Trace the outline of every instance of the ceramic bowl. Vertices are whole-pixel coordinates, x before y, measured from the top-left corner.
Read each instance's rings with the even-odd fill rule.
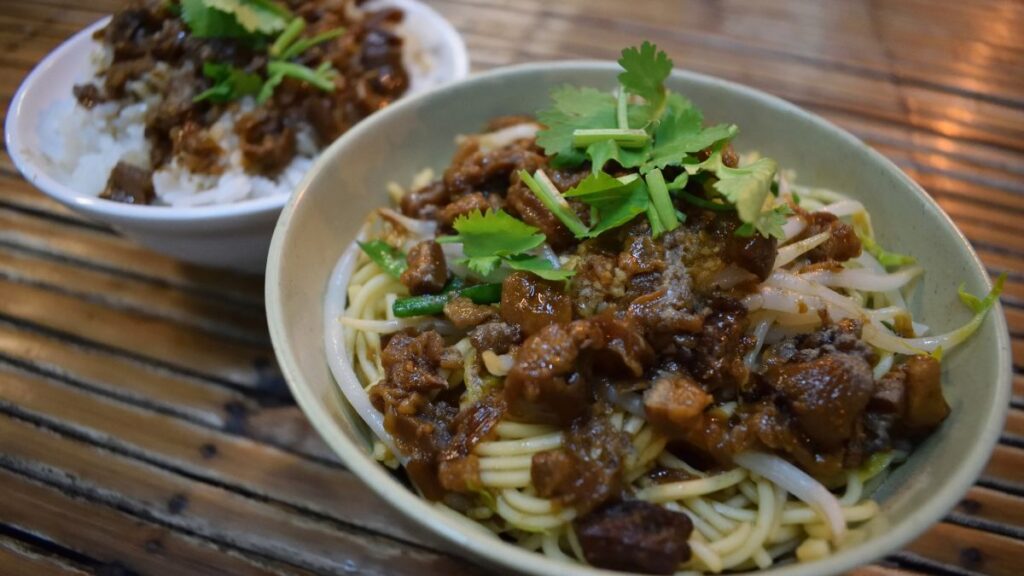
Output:
[[[566,83],[610,90],[616,83],[617,66],[610,63],[565,62],[528,65],[491,72],[399,104],[365,122],[337,141],[323,154],[283,211],[273,238],[266,276],[266,302],[272,340],[280,365],[297,400],[318,431],[349,468],[385,500],[429,531],[449,540],[454,550],[488,565],[529,574],[594,574],[600,572],[587,566],[562,564],[503,542],[443,513],[406,487],[371,457],[369,435],[340,392],[336,380],[355,377],[337,344],[340,327],[336,320],[344,304],[345,262],[338,263],[369,211],[387,203],[386,185],[392,181],[406,184],[423,166],[441,170],[448,164],[457,134],[477,132],[494,115],[530,113],[547,106],[551,88]],[[778,98],[729,82],[697,74],[676,72],[668,86],[694,100],[710,122],[732,121],[742,129],[735,143],[739,150],[758,150],[797,171],[799,183],[836,189],[861,200],[870,209],[881,244],[917,257],[927,271],[911,300],[915,314],[938,334],[964,323],[971,315],[957,300],[956,288],[962,281],[974,293],[984,293],[990,288],[983,267],[966,239],[926,193],[887,159],[846,132],[820,118]],[[1001,431],[1009,396],[1011,358],[1007,328],[1001,309],[996,305],[974,338],[944,360],[944,385],[953,415],[886,479],[874,495],[881,505],[881,515],[867,526],[868,539],[814,563],[778,565],[763,574],[805,576],[841,573],[895,551],[941,519],[975,481]]]
[[[40,149],[42,118],[55,102],[73,98],[71,90],[74,85],[88,80],[90,56],[96,44],[91,35],[109,22],[109,16],[77,33],[52,52],[26,77],[13,99],[6,119],[5,132],[7,147],[14,163],[26,179],[53,199],[90,218],[111,226],[125,235],[154,250],[191,263],[259,272],[265,268],[266,256],[275,222],[288,197],[284,194],[229,204],[195,207],[137,206],[113,202],[77,192],[74,183],[58,175]],[[416,54],[429,64],[416,76],[406,97],[464,78],[470,69],[463,39],[450,24],[434,10],[415,0],[379,0],[370,5],[399,7],[406,13],[405,36],[415,47]]]

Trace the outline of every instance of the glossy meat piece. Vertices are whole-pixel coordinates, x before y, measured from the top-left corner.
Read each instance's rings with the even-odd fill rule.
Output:
[[[443,489],[450,492],[463,493],[472,493],[481,490],[483,486],[480,479],[479,460],[476,455],[470,455],[451,460],[442,460],[438,466],[438,482]]]
[[[544,280],[525,272],[513,272],[503,281],[500,308],[501,317],[505,322],[518,326],[525,334],[530,335],[537,333],[546,326],[553,323],[567,324],[572,318],[572,304],[561,283]]]
[[[524,169],[531,173],[538,168],[547,164],[543,152],[535,147],[532,140],[520,140],[494,150],[482,150],[471,140],[461,146],[450,167],[446,170],[443,178],[444,183],[450,194],[457,196],[480,191],[503,192],[508,189],[511,182],[519,180],[513,176],[517,170]]]
[[[421,219],[433,217],[438,212],[439,208],[445,205],[450,200],[450,195],[443,182],[437,181],[415,190],[408,192],[401,198],[400,205],[402,213],[408,216]]]
[[[498,318],[498,311],[494,306],[488,305],[479,305],[474,303],[468,298],[462,296],[458,296],[445,304],[444,309],[444,314],[458,329],[468,329],[484,323]]]
[[[807,258],[812,262],[834,261],[841,262],[858,257],[861,252],[861,243],[852,226],[841,221],[833,214],[826,212],[815,212],[811,213],[801,212],[801,216],[806,220],[807,226],[798,238],[800,239],[809,237],[828,230],[831,235],[825,242],[807,253]]]
[[[101,89],[95,83],[84,83],[86,84],[75,85],[72,90],[73,94],[80,105],[87,109],[91,109],[96,105],[104,102],[106,99]]]
[[[603,344],[604,336],[598,327],[586,321],[578,321],[571,324],[550,324],[524,342],[517,353],[514,364],[505,381],[504,394],[511,413],[521,419],[531,422],[566,424],[586,411],[590,398],[589,388],[578,371],[577,360],[582,349],[599,349]]]
[[[100,194],[100,198],[128,204],[146,205],[152,202],[155,197],[151,171],[143,169],[120,160],[111,172],[104,191]]]
[[[786,364],[768,371],[766,378],[769,386],[785,398],[800,427],[815,447],[828,451],[839,449],[854,436],[856,424],[862,416],[874,390],[874,384],[870,365],[860,356],[837,353],[823,356],[811,361]]]
[[[744,356],[751,347],[750,338],[746,335],[749,325],[745,308],[740,302],[725,298],[717,298],[710,302],[711,312],[704,319],[693,348],[682,347],[678,356],[696,378],[711,390],[717,391],[722,390],[724,398],[731,399],[735,394],[735,390],[745,386],[749,377],[749,371],[744,361]]]
[[[392,336],[380,355],[385,372],[385,383],[389,386],[409,390],[426,392],[447,387],[447,381],[440,373],[445,344],[441,336],[436,331],[428,331],[415,336],[404,333],[399,333]]]
[[[156,62],[148,56],[141,56],[137,58],[113,63],[106,71],[104,79],[104,88],[107,95],[114,98],[119,98],[125,95],[125,87],[128,82],[137,79],[154,68]]]
[[[862,325],[858,320],[845,319],[835,323],[831,323],[821,327],[816,331],[785,339],[767,348],[762,355],[762,364],[765,369],[785,362],[804,362],[816,359],[824,355],[839,353],[861,356],[870,364],[874,364],[877,358],[872,349],[861,340]]]
[[[474,212],[478,212],[483,213],[494,207],[482,193],[476,192],[457,197],[457,199],[443,207],[437,215],[438,222],[445,228],[450,228],[457,218],[461,216],[467,216]]]
[[[625,464],[625,456],[630,447],[628,436],[613,426],[606,415],[599,413],[576,420],[566,433],[565,444],[560,449],[534,454],[531,464],[531,478],[539,496],[557,500],[561,505],[574,507],[581,516],[609,500],[618,497],[623,487],[623,468]]]
[[[186,168],[195,173],[218,174],[223,171],[220,161],[223,150],[209,133],[195,122],[187,122],[179,127],[172,128],[170,132],[173,153]]]
[[[663,375],[648,389],[644,392],[644,409],[648,422],[664,434],[677,437],[700,421],[701,413],[713,402],[713,397],[691,378],[680,374]]]
[[[668,510],[660,506],[639,500],[623,500],[610,504],[575,521],[575,529],[587,562],[599,568],[653,574],[672,574],[691,556],[687,541],[693,529],[692,520],[685,514]]]
[[[652,363],[655,357],[654,351],[645,339],[637,323],[628,317],[609,310],[590,320],[603,334],[602,353],[594,356],[594,364],[600,373],[613,376],[638,378],[642,376],[646,367]]]
[[[236,122],[235,129],[243,156],[243,163],[248,170],[271,176],[276,175],[290,163],[296,152],[296,137],[294,128],[285,124],[281,115],[265,107],[261,107],[242,115]]]
[[[483,323],[470,331],[468,336],[473,347],[479,352],[489,350],[499,355],[508,353],[512,347],[519,345],[523,339],[522,331],[516,326],[500,321]]]
[[[441,292],[447,282],[448,272],[445,256],[441,247],[438,243],[432,240],[426,240],[418,243],[410,250],[407,256],[408,267],[401,275],[400,280],[409,290],[412,295],[433,294]]]
[[[941,369],[939,361],[927,355],[917,355],[909,358],[896,369],[905,373],[906,409],[900,424],[907,435],[915,439],[925,436],[938,427],[950,413],[950,408],[943,395],[941,385]]]
[[[445,460],[451,460],[469,455],[474,447],[480,442],[491,437],[495,427],[506,413],[506,405],[503,398],[500,394],[489,394],[461,410],[450,424],[451,440],[442,453],[441,457]]]
[[[742,237],[732,233],[728,238],[725,250],[725,258],[729,261],[750,272],[756,276],[762,281],[766,280],[771,274],[777,254],[777,239],[773,237],[767,238],[759,234],[755,234],[749,237]]]

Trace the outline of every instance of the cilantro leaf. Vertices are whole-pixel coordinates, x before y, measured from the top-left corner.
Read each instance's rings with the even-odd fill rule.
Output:
[[[702,116],[696,108],[689,106],[665,118],[659,123],[655,132],[655,139],[650,159],[642,166],[641,171],[645,173],[657,168],[663,168],[670,165],[679,165],[688,155],[697,153],[718,143],[733,138],[737,132],[736,126],[724,124],[704,128]]]
[[[601,172],[608,161],[615,160],[622,168],[638,168],[649,158],[651,148],[649,144],[642,148],[624,148],[613,140],[607,140],[589,145],[586,150],[586,155],[591,161],[593,175]]]
[[[399,278],[408,266],[406,255],[396,248],[379,239],[366,242],[356,242],[359,246],[368,257],[383,270],[395,278]]]
[[[459,260],[459,263],[467,266],[468,268],[484,278],[489,277],[498,267],[502,261],[501,257],[495,256],[486,256],[482,257],[469,257]]]
[[[549,260],[540,256],[522,255],[517,255],[506,258],[505,261],[511,269],[529,272],[542,278],[548,280],[566,280],[574,275],[575,271],[565,269],[555,268],[554,264]]]
[[[181,18],[188,26],[193,36],[200,38],[233,38],[240,39],[254,37],[251,33],[238,23],[234,16],[230,14],[212,7],[207,4],[205,0],[181,0]]]
[[[231,15],[239,25],[249,33],[260,35],[271,35],[282,31],[287,27],[291,17],[290,11],[283,6],[271,0],[203,0],[204,4],[210,8]]]
[[[247,95],[255,94],[260,91],[263,81],[259,75],[250,73],[227,64],[211,62],[204,62],[203,67],[204,76],[213,80],[215,84],[195,97],[194,102],[206,100],[217,103],[222,103],[241,98]]]
[[[546,279],[561,280],[572,276],[572,271],[556,269],[547,259],[523,253],[541,245],[547,239],[538,229],[515,218],[503,211],[488,210],[485,214],[478,211],[457,218],[452,225],[459,234],[437,238],[438,243],[462,242],[466,257],[460,261],[481,277],[490,277],[504,261],[512,269],[527,271]]]
[[[437,241],[442,243],[463,242],[463,252],[470,258],[508,256],[524,252],[537,247],[545,241],[545,236],[538,229],[515,218],[502,210],[489,210],[484,214],[478,210],[465,215],[459,216],[453,224],[453,228],[457,231],[457,235],[438,238]]]
[[[788,216],[793,214],[792,210],[786,205],[781,205],[770,210],[762,212],[753,224],[758,233],[767,238],[774,237],[778,239],[782,239],[786,236],[783,227],[787,221]]]
[[[762,158],[749,165],[741,168],[733,168],[723,165],[719,166],[716,172],[719,180],[713,186],[727,201],[736,206],[737,212],[741,221],[745,223],[758,223],[762,217],[762,210],[766,199],[770,193],[770,185],[777,168],[776,162],[768,158]]]
[[[537,133],[536,141],[545,151],[548,156],[554,156],[552,163],[555,167],[577,166],[585,160],[584,153],[573,146],[573,132],[578,129],[615,128],[617,124],[615,99],[611,94],[591,88],[582,88],[566,85],[554,90],[552,94],[553,107],[537,113],[538,120],[547,127]]]
[[[643,98],[648,105],[644,108],[644,124],[657,120],[661,115],[665,105],[667,91],[663,83],[670,74],[674,64],[664,51],[658,50],[656,46],[646,41],[639,48],[631,47],[623,50],[619,63],[623,70],[618,77],[619,83],[628,91]]]
[[[575,187],[566,192],[564,196],[575,198],[591,206],[596,214],[597,224],[592,227],[587,236],[596,237],[606,231],[626,224],[637,216],[646,212],[649,204],[649,197],[646,186],[641,178],[635,175],[626,176],[621,180],[602,172],[587,177]]]

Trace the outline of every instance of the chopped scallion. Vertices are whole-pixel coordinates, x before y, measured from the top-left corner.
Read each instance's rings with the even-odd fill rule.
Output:
[[[278,37],[271,46],[268,53],[273,57],[279,57],[298,37],[306,27],[305,19],[301,17],[295,17],[288,25],[285,29]]]
[[[588,146],[592,144],[608,140],[615,141],[621,148],[641,148],[650,142],[650,136],[644,129],[575,129],[572,134],[572,140],[573,146],[579,148]]]
[[[338,27],[305,39],[300,39],[290,46],[279,56],[283,60],[288,60],[297,56],[316,45],[342,36],[347,30],[343,27]]]
[[[447,302],[457,296],[467,297],[476,304],[492,304],[500,301],[501,295],[501,284],[495,283],[493,284],[481,284],[437,294],[423,295],[397,299],[392,308],[394,315],[399,318],[441,314]]]
[[[272,61],[267,64],[267,69],[271,78],[278,76],[289,76],[308,83],[325,91],[332,92],[335,88],[334,84],[328,77],[329,70],[322,71],[318,70],[314,70],[306,66],[288,62]]]
[[[648,173],[645,178],[651,201],[665,231],[671,231],[678,227],[680,223],[675,213],[675,208],[669,195],[667,187],[664,178],[660,169],[655,168]]]
[[[553,214],[577,237],[582,237],[588,233],[588,229],[573,211],[567,202],[543,170],[538,169],[532,177],[524,170],[519,170],[519,175],[522,180],[544,206]]]
[[[620,129],[629,130],[628,114],[628,92],[624,89],[620,89],[618,93],[617,104],[617,118],[618,128]]]

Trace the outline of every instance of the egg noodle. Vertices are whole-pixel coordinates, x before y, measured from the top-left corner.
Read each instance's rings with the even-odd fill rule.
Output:
[[[846,472],[845,486],[834,486],[835,494],[783,459],[765,454],[743,454],[736,458],[738,466],[725,472],[706,473],[666,450],[667,439],[644,420],[642,405],[619,402],[610,419],[615,428],[626,433],[632,442],[624,467],[627,489],[635,497],[690,516],[695,528],[689,541],[693,557],[679,570],[696,573],[765,568],[788,556],[807,562],[856,543],[867,535],[861,525],[878,514],[878,505],[867,497],[898,455],[877,453],[859,470]],[[878,350],[880,358],[874,369],[876,379],[890,370],[895,355],[949,350],[968,337],[981,322],[977,316],[958,331],[927,337],[928,326],[913,322],[902,291],[923,269],[908,265],[889,273],[868,250],[838,270],[799,272],[794,265],[801,255],[826,241],[828,232],[793,242],[804,229],[803,220],[795,215],[787,222],[772,275],[743,302],[751,313],[751,333],[758,343],[745,359],[749,367],[756,367],[764,345],[820,327],[822,311],[832,319],[855,318],[864,323],[863,339]],[[489,440],[478,443],[472,451],[478,458],[481,488],[461,515],[525,548],[568,562],[586,562],[572,525],[577,510],[537,495],[530,478],[533,455],[563,446],[563,432],[552,426],[517,422],[504,417]],[[459,334],[455,327],[438,317],[396,318],[391,311],[395,300],[409,294],[403,285],[360,252],[348,286],[348,304],[343,316],[345,353],[363,387],[362,394],[382,380],[381,342],[384,335],[412,327],[429,327],[448,337]],[[480,397],[484,388],[498,386],[513,364],[513,355],[478,354],[465,337],[453,345],[463,356],[463,369],[446,373],[450,388],[464,385],[463,406]],[[828,211],[854,225],[864,238],[873,239],[869,215],[859,202],[832,191],[794,186],[782,178],[779,202],[798,198],[805,211]],[[433,232],[429,222],[413,220],[383,208],[368,221],[362,237],[378,237],[405,250]],[[363,415],[375,433],[374,456],[390,467],[397,468],[402,460],[376,412]],[[646,475],[656,467],[683,472],[683,480],[658,484]],[[899,337],[886,326],[901,322],[911,323],[915,338]],[[432,179],[428,170],[417,177],[414,188]],[[390,193],[396,201],[404,191],[393,184]],[[373,410],[366,401],[360,411]]]

